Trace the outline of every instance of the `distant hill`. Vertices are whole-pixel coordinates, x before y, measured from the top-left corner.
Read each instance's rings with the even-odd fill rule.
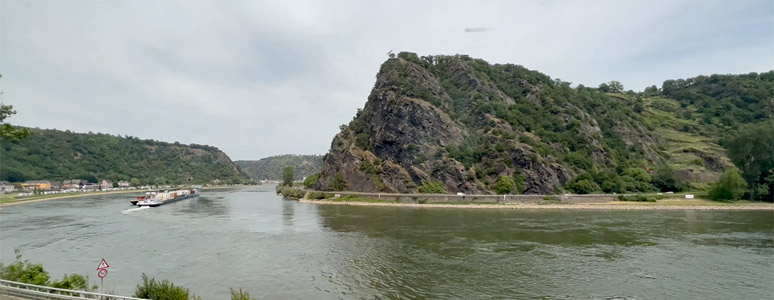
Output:
[[[225,183],[239,183],[248,181],[249,177],[240,170],[225,153],[213,146],[161,142],[153,140],[144,140],[134,137],[123,137],[97,133],[73,133],[69,131],[30,129],[31,133],[28,137],[17,142],[2,141],[0,149],[0,180],[19,181],[43,179],[50,180],[85,179],[96,180],[107,179],[115,181],[136,179],[142,184],[193,183],[208,183],[217,178]]]
[[[595,87],[576,86],[514,64],[493,64],[464,55],[417,56],[413,53],[403,52],[384,62],[376,77],[376,82],[363,107],[332,141],[329,152],[325,155],[321,175],[316,184],[318,190],[346,190],[372,192],[491,193],[553,194],[567,191],[579,193],[604,192],[610,193],[645,192],[679,188],[674,177],[700,186],[717,179],[721,173],[733,166],[719,140],[741,125],[762,122],[774,117],[774,71],[737,75],[715,75],[665,81],[660,89],[654,86],[640,93],[625,91],[622,85],[615,81]]]
[[[303,178],[320,172],[322,168],[322,155],[280,155],[265,158],[258,160],[240,160],[235,162],[238,166],[254,180],[261,180],[265,179],[274,180],[282,180],[283,169],[288,166],[293,166],[296,180],[300,180]]]

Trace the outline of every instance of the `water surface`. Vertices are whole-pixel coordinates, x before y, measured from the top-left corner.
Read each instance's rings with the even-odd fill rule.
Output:
[[[774,211],[688,211],[478,210],[442,208],[364,207],[307,204],[283,200],[274,194],[273,185],[223,191],[205,191],[200,198],[139,211],[128,204],[131,195],[107,195],[47,201],[7,207],[0,210],[0,257],[5,263],[14,259],[13,249],[20,248],[25,258],[42,264],[57,278],[72,272],[90,275],[92,282],[98,282],[95,269],[103,257],[111,264],[104,289],[131,295],[142,273],[186,286],[205,299],[228,299],[228,287],[241,287],[260,299],[360,299],[449,298],[602,299],[772,299],[774,291]]]

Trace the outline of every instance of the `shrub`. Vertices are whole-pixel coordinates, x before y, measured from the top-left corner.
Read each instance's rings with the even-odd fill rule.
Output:
[[[0,264],[0,278],[7,280],[38,285],[48,285],[50,276],[47,271],[46,272],[41,264],[33,264],[26,260],[22,261],[22,256],[19,249],[15,249],[16,259],[15,261],[7,266]]]
[[[744,193],[747,185],[739,172],[735,168],[727,171],[720,177],[719,181],[712,185],[709,192],[709,196],[711,200],[720,201],[739,200]]]
[[[88,282],[90,277],[84,275],[76,274],[65,274],[62,279],[63,280],[52,282],[51,286],[55,288],[88,291],[93,291],[99,288],[95,285],[90,287]]]
[[[256,299],[252,298],[248,292],[242,290],[241,288],[237,290],[236,290],[232,288],[230,289],[231,293],[231,300],[254,300]]]
[[[658,200],[654,197],[648,197],[643,195],[639,195],[629,196],[619,195],[618,198],[619,201],[624,201],[645,202],[655,202]]]
[[[313,188],[320,176],[320,173],[316,173],[316,174],[311,175],[306,178],[303,183],[306,188]]]
[[[341,173],[337,173],[334,178],[329,184],[329,188],[332,190],[337,191],[342,191],[346,189],[346,181]]]
[[[325,193],[317,191],[311,191],[307,196],[308,199],[323,199],[327,198]]]
[[[495,190],[499,195],[510,194],[515,188],[515,183],[512,177],[506,176],[500,176],[495,186]]]
[[[438,181],[422,181],[422,186],[419,187],[419,193],[436,194],[440,194],[445,192],[445,190],[442,182]]]
[[[289,187],[284,187],[281,192],[283,197],[285,198],[296,199],[301,198],[305,195],[305,191],[304,191],[300,189]]]
[[[155,278],[148,279],[147,275],[143,273],[142,276],[142,283],[137,286],[134,296],[139,298],[157,300],[200,300],[200,298],[192,293],[191,293],[189,289],[174,285],[171,281],[168,280],[156,281]]]
[[[513,178],[514,180],[514,189],[511,190],[516,194],[522,194],[526,188],[526,180],[525,176],[520,173],[516,173],[518,174],[514,174]]]
[[[673,192],[678,192],[682,191],[688,187],[688,183],[680,180],[676,177],[673,170],[667,166],[665,166],[657,171],[656,175],[652,180],[653,186],[657,188],[659,191],[664,192],[672,191]]]
[[[568,188],[579,194],[588,194],[600,190],[600,187],[594,182],[588,179],[583,179],[571,184]]]
[[[277,194],[281,194],[283,189],[285,188],[285,186],[281,184],[278,184],[275,188],[276,195]]]

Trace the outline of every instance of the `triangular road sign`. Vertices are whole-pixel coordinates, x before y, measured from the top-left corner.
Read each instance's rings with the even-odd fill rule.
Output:
[[[97,270],[101,269],[105,269],[110,267],[109,266],[105,260],[104,258],[103,258],[98,267]]]

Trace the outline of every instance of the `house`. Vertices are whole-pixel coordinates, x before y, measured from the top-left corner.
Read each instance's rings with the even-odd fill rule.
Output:
[[[102,180],[99,185],[100,189],[108,189],[113,188],[113,182],[109,180]]]
[[[76,179],[72,179],[70,180],[66,180],[62,182],[62,188],[65,189],[79,189],[83,186],[89,182],[86,180]]]
[[[11,183],[7,181],[0,181],[0,194],[9,192],[13,192],[15,190],[15,186]]]
[[[79,180],[75,179],[71,179],[73,180],[64,180],[62,183],[62,188],[65,189],[75,189],[79,188],[78,184]]]
[[[51,188],[51,181],[39,180],[37,181],[29,181],[22,183],[21,184],[23,189],[28,190],[50,190]]]
[[[130,185],[131,184],[127,181],[119,181],[118,183],[118,187],[129,187]]]
[[[61,181],[51,181],[51,190],[60,190],[62,188],[63,182]]]

